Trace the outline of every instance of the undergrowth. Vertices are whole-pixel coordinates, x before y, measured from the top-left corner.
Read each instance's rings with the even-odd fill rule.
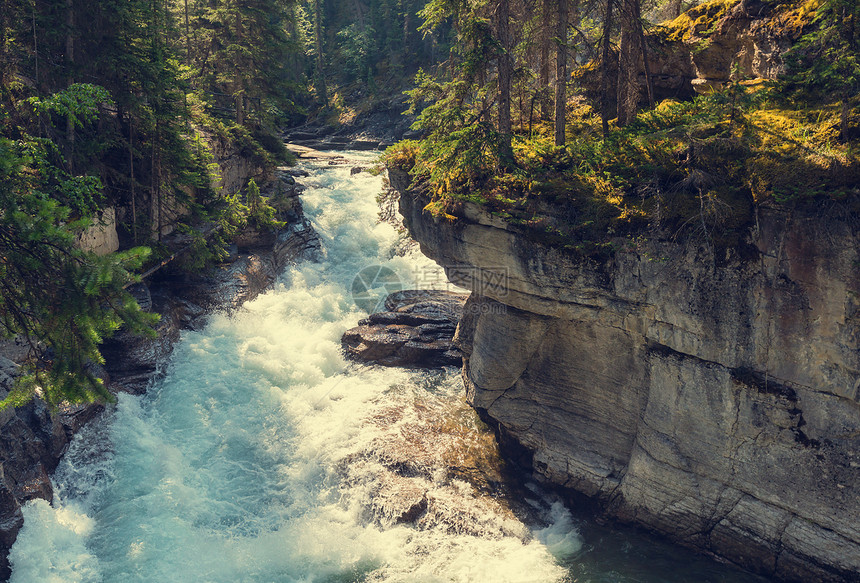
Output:
[[[634,237],[647,228],[669,237],[695,235],[716,246],[736,246],[753,218],[756,204],[790,204],[824,197],[833,200],[857,199],[860,194],[860,164],[857,139],[840,141],[838,103],[795,103],[784,96],[778,84],[734,82],[724,89],[686,102],[664,101],[652,110],[641,112],[631,124],[602,136],[599,116],[583,101],[572,105],[568,118],[571,139],[562,147],[553,146],[550,126],[537,127],[529,134],[514,137],[515,166],[507,173],[497,172],[484,126],[418,141],[399,142],[386,153],[386,164],[411,171],[414,181],[423,182],[433,199],[426,210],[452,221],[461,216],[464,203],[478,204],[539,241],[589,256],[610,254],[617,246],[618,237]],[[852,100],[852,117],[857,121],[860,98]]]

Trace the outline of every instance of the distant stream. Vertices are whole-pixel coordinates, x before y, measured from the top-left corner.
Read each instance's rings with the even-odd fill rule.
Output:
[[[330,167],[326,161],[303,163],[311,177],[299,179],[309,187],[302,196],[306,213],[322,239],[322,261],[301,263],[285,270],[274,288],[233,314],[213,314],[203,332],[185,331],[170,360],[166,376],[142,396],[120,395],[118,404],[77,436],[55,475],[56,495],[53,505],[39,499],[24,507],[25,525],[11,553],[13,583],[61,583],[490,582],[689,582],[736,583],[759,580],[640,535],[598,526],[577,517],[535,485],[526,485],[518,504],[532,509],[526,513],[512,511],[515,505],[448,471],[496,456],[492,436],[465,403],[458,369],[423,371],[360,365],[343,360],[340,335],[365,315],[351,298],[353,280],[364,267],[385,266],[407,287],[447,287],[441,270],[415,250],[398,257],[403,235],[377,219],[381,178],[362,172],[351,176],[351,166],[370,165],[375,155],[350,152],[350,164]]]

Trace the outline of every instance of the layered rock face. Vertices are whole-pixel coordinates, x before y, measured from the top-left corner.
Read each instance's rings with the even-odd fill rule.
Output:
[[[745,567],[787,581],[860,581],[860,233],[849,221],[775,209],[761,209],[742,259],[735,251],[716,252],[705,242],[625,242],[613,258],[600,262],[578,259],[528,240],[508,225],[468,204],[457,222],[436,221],[422,209],[428,201],[406,190],[399,203],[407,225],[426,253],[445,267],[451,281],[474,290],[456,335],[465,356],[463,374],[471,404],[508,439],[526,447],[534,473],[550,482],[595,497],[613,517],[643,525],[685,544],[723,557]]]

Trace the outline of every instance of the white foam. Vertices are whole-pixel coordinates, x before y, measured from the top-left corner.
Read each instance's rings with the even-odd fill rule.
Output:
[[[87,550],[85,542],[96,525],[93,520],[70,503],[54,510],[45,500],[35,500],[24,506],[23,510],[26,527],[22,529],[8,557],[14,569],[10,583],[91,583],[101,580],[98,560]]]
[[[408,410],[415,402],[441,410],[460,399],[461,384],[456,373],[426,373],[347,364],[341,355],[340,336],[363,315],[349,297],[354,274],[367,265],[382,264],[397,272],[406,285],[443,281],[437,267],[423,256],[391,257],[400,235],[389,225],[375,223],[379,179],[361,173],[348,182],[348,167],[315,171],[304,199],[306,210],[321,235],[327,256],[321,263],[303,263],[287,270],[277,286],[231,316],[215,315],[203,332],[185,332],[174,352],[166,378],[144,398],[121,395],[109,431],[111,455],[87,462],[86,445],[78,442],[58,474],[58,490],[69,495],[54,508],[41,501],[25,507],[26,523],[12,554],[15,583],[50,581],[160,582],[311,581],[555,581],[565,574],[553,556],[568,557],[576,537],[570,524],[534,537],[510,515],[484,515],[474,529],[430,525],[424,529],[386,524],[368,518],[380,465],[374,458],[363,466],[350,460],[372,458],[374,449],[408,424],[421,421]],[[457,484],[432,485],[437,502],[457,498]],[[406,411],[400,425],[370,421],[390,410]]]
[[[555,501],[551,507],[551,524],[545,528],[536,532],[536,538],[545,545],[549,552],[560,561],[565,562],[572,560],[579,554],[583,547],[583,542],[578,530],[574,524],[571,515],[561,502]]]

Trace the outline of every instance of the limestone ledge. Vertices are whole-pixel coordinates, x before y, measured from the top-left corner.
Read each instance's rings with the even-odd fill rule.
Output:
[[[685,544],[785,581],[860,581],[860,267],[858,232],[846,221],[762,208],[747,241],[758,251],[755,260],[726,256],[717,262],[705,241],[682,243],[654,241],[623,245],[613,258],[602,262],[583,260],[526,239],[501,220],[468,203],[455,223],[435,219],[423,209],[428,201],[406,188],[408,180],[393,173],[392,184],[401,191],[400,208],[406,224],[424,252],[445,267],[451,281],[474,290],[455,338],[465,355],[463,372],[470,402],[508,437],[531,451],[533,471],[547,481],[594,497],[615,517],[647,526]]]

